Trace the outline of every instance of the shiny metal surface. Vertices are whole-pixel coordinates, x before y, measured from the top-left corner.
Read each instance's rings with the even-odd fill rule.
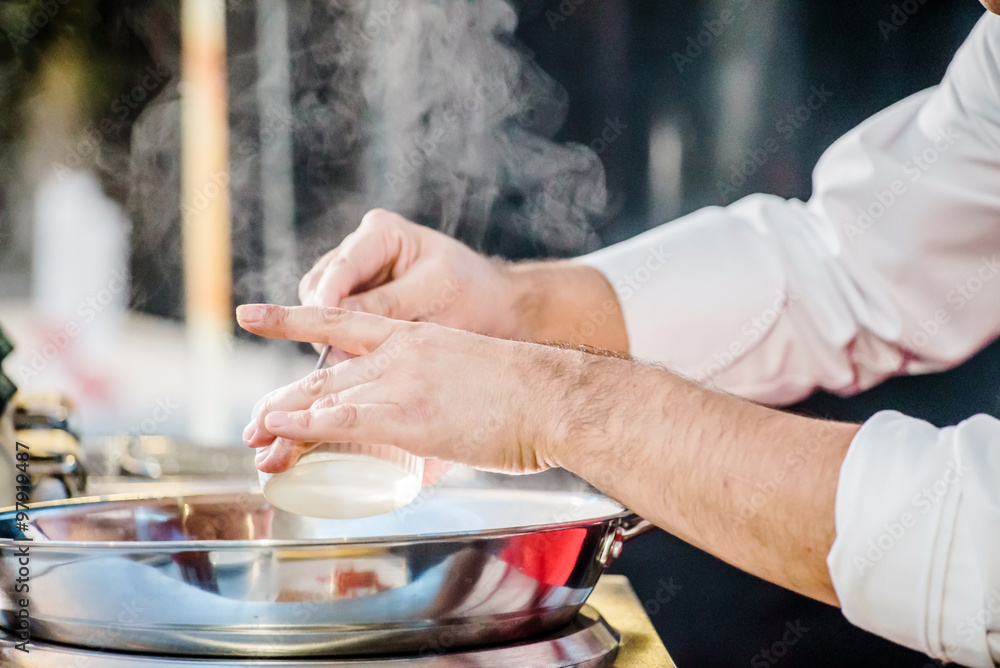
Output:
[[[86,472],[79,458],[79,441],[71,426],[73,410],[68,400],[58,394],[33,394],[19,393],[14,396],[8,417],[0,419],[4,423],[0,428],[0,443],[6,445],[8,452],[16,455],[15,444],[22,443],[28,447],[21,456],[30,455],[30,462],[17,461],[30,474],[31,484],[30,502],[34,502],[63,499],[82,495],[86,490]],[[5,480],[0,478],[0,487],[8,482],[13,489],[15,480],[13,476]],[[7,497],[6,502],[14,503]]]
[[[87,480],[87,488],[90,495],[95,496],[153,497],[202,495],[207,494],[256,493],[260,488],[256,477],[224,477],[202,478],[179,476],[166,476],[153,480],[134,477],[120,477],[90,476]]]
[[[121,434],[115,437],[90,440],[83,443],[84,461],[91,476],[128,481],[157,481],[176,477],[209,479],[224,477],[253,478],[256,485],[256,471],[253,465],[254,451],[244,447],[228,448],[211,447],[157,435]]]
[[[557,631],[531,642],[442,653],[432,652],[412,656],[353,658],[310,658],[272,659],[266,663],[267,668],[518,668],[537,666],[552,668],[603,668],[613,665],[619,646],[619,636],[596,611],[585,605],[574,620]],[[64,668],[68,666],[98,666],[102,668],[244,668],[247,664],[246,659],[164,657],[142,656],[96,651],[43,643],[33,643],[29,654],[15,650],[13,642],[0,638],[0,665],[11,668]]]
[[[99,649],[200,656],[282,657],[312,655],[347,656],[411,652],[421,654],[474,645],[499,643],[548,632],[574,619],[609,560],[618,529],[636,519],[618,504],[598,494],[509,489],[432,488],[408,507],[386,515],[355,520],[325,520],[292,515],[271,507],[259,493],[81,500],[32,507],[30,526],[22,534],[11,512],[0,514],[0,608],[5,626],[12,626],[12,583],[17,571],[13,539],[30,537],[32,637]]]

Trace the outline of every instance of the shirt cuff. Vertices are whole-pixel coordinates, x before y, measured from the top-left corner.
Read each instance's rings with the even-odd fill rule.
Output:
[[[788,299],[783,261],[765,227],[755,224],[763,209],[775,209],[775,215],[788,209],[788,202],[769,196],[751,196],[727,208],[707,207],[671,223],[574,260],[600,271],[613,287],[622,309],[632,355],[640,359],[658,362],[700,382],[711,380],[732,366],[765,338]]]
[[[826,562],[845,617],[855,625],[939,659],[988,668],[995,665],[989,644],[997,644],[1000,619],[1000,494],[995,477],[1000,468],[1000,422],[988,416],[977,416],[956,426],[942,429],[896,412],[880,412],[865,423],[853,441],[841,469],[836,498],[836,539]]]

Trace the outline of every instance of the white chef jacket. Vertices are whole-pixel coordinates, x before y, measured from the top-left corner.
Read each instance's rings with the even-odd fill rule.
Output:
[[[755,194],[724,208],[710,207],[578,260],[600,270],[613,285],[621,303],[632,353],[724,390],[767,403],[789,404],[820,388],[845,395],[861,391],[893,375],[931,372],[955,365],[1000,335],[1000,17],[986,14],[958,52],[941,84],[893,105],[846,134],[825,152],[814,171],[814,196],[807,202]],[[840,473],[836,504],[836,540],[827,562],[845,616],[857,625],[937,658],[989,667],[1000,661],[1000,420],[980,415],[944,430],[890,411],[871,417],[854,439]],[[996,396],[1000,387],[981,388]]]

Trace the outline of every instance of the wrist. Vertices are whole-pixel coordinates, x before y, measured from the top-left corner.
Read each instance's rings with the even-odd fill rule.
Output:
[[[669,373],[617,357],[600,355],[573,349],[561,349],[562,357],[549,360],[545,367],[553,370],[552,377],[539,385],[550,401],[542,403],[536,395],[536,405],[543,406],[548,416],[539,440],[539,447],[546,461],[572,472],[610,495],[621,494],[620,483],[625,471],[642,469],[651,435],[666,429],[671,419],[662,407],[670,405],[673,398],[682,395],[687,382]]]
[[[508,293],[510,297],[509,308],[512,315],[510,338],[535,342],[549,340],[545,333],[552,328],[546,323],[546,314],[553,299],[549,263],[545,262],[506,263],[503,268],[508,282]]]
[[[543,359],[533,360],[533,366],[545,374],[534,383],[537,390],[533,402],[536,428],[535,435],[540,458],[551,465],[560,467],[592,480],[612,463],[604,461],[609,452],[606,444],[620,440],[623,434],[620,428],[624,419],[623,410],[633,399],[619,381],[631,376],[633,363],[619,358],[601,356],[574,348],[560,348],[545,346],[540,348]]]
[[[628,353],[629,345],[623,314],[616,292],[602,273],[589,266],[568,261],[544,261],[507,266],[512,286],[514,319],[517,324],[516,338],[532,341],[555,341],[586,345],[619,353]]]
[[[526,364],[525,386],[533,389],[525,395],[524,418],[522,423],[528,429],[523,435],[525,442],[530,443],[537,460],[546,467],[559,467],[571,470],[572,453],[567,453],[567,445],[582,434],[578,433],[584,425],[580,419],[580,406],[586,403],[583,398],[584,390],[580,385],[585,355],[577,350],[537,344],[529,344],[533,354],[522,357]]]

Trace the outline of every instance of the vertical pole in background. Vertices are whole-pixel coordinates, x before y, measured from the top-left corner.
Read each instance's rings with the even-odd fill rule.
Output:
[[[209,445],[222,445],[235,440],[229,421],[230,393],[228,385],[233,326],[231,233],[228,154],[228,122],[226,84],[226,28],[224,0],[181,0],[182,63],[182,205],[187,336],[190,354],[189,436],[194,442]]]
[[[263,289],[266,300],[275,303],[297,303],[298,265],[294,226],[293,152],[290,59],[288,36],[288,0],[256,0],[257,59],[258,73],[257,89],[259,125],[262,230],[264,275]]]

